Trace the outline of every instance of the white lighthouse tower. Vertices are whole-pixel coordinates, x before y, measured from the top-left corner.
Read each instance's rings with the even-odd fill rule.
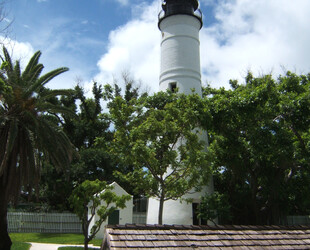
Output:
[[[159,15],[158,26],[162,34],[161,49],[160,88],[161,92],[169,89],[173,91],[177,88],[179,93],[191,94],[193,90],[201,96],[202,92],[200,66],[200,51],[199,32],[202,26],[202,16],[198,6],[198,0],[163,0],[162,10]],[[185,224],[183,225],[202,224],[195,213],[202,196],[213,191],[213,184],[211,179],[210,183],[199,192],[192,191],[182,197],[185,198],[190,198],[193,203],[182,202],[173,200],[169,200],[164,203],[163,220],[163,224]],[[151,197],[148,204],[147,224],[155,224],[158,222],[159,200]],[[207,132],[201,133],[200,139],[208,143],[207,138]]]
[[[162,7],[162,11],[159,15],[159,19],[158,26],[162,34],[161,49],[160,89],[163,91],[177,87],[179,92],[188,94],[192,92],[192,89],[195,89],[196,93],[201,94],[200,54],[199,30],[202,28],[202,19],[200,10],[198,8],[198,0],[164,0]]]

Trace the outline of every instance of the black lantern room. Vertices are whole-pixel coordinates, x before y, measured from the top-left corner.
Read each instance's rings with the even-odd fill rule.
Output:
[[[191,15],[197,18],[198,18],[201,23],[201,27],[202,25],[202,16],[198,6],[199,5],[198,0],[164,0],[162,6],[162,10],[160,14],[159,15],[159,23],[165,18],[172,15],[176,15],[180,14]]]

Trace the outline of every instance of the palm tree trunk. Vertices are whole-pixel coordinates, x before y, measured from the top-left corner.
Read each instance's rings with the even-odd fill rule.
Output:
[[[8,233],[7,213],[7,207],[8,203],[6,197],[5,193],[6,195],[5,187],[3,187],[2,177],[1,179],[0,177],[0,250],[10,250],[11,248],[12,243]]]

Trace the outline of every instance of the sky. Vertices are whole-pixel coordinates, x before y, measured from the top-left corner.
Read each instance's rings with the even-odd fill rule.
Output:
[[[47,86],[51,88],[73,88],[78,81],[87,91],[91,88],[93,80],[101,84],[118,82],[121,86],[121,79],[123,74],[128,74],[151,92],[158,92],[160,59],[160,44],[161,34],[157,27],[158,14],[161,9],[161,0],[144,0],[0,0],[5,14],[1,23],[1,27],[11,24],[5,31],[0,33],[1,40],[13,54],[13,58],[21,61],[24,66],[33,53],[38,50],[42,51],[41,61],[45,67],[45,72],[65,65],[71,70],[52,80]],[[275,78],[289,70],[298,74],[306,74],[310,72],[310,0],[200,0],[200,8],[203,14],[203,26],[200,32],[200,41],[202,85],[208,84],[217,88],[222,87],[229,88],[229,79],[237,79],[241,83],[249,70],[256,76],[267,74],[273,74]]]

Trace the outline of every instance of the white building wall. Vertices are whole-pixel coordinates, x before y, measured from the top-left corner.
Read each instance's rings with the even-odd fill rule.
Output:
[[[128,223],[130,224],[132,223],[133,213],[133,198],[130,199],[130,200],[126,202],[126,207],[123,209],[119,209],[120,212],[119,217],[119,223],[120,225],[124,225]],[[128,195],[128,193],[121,187],[115,182],[114,181],[111,185],[115,188],[112,191],[117,195],[119,196],[124,195]],[[103,222],[100,228],[100,229],[96,235],[95,238],[102,239],[104,235],[104,229],[105,227],[108,223],[108,217],[107,220]],[[89,229],[89,235],[91,229],[95,222],[99,220],[99,217],[96,211],[96,214],[90,224]],[[88,210],[88,218],[90,218],[90,210]],[[102,205],[106,204],[102,200],[101,205]],[[111,203],[110,207],[114,205],[112,204]]]
[[[199,203],[201,195],[202,197],[207,192],[211,192],[214,190],[209,190],[210,185],[206,186],[199,192],[192,191],[182,197],[184,199],[190,198],[193,201],[189,203],[183,200],[181,203],[180,200],[169,200],[164,203],[163,216],[163,224],[189,225],[193,225],[193,218],[192,203]],[[148,203],[147,224],[158,224],[159,199],[154,198],[150,198]]]

